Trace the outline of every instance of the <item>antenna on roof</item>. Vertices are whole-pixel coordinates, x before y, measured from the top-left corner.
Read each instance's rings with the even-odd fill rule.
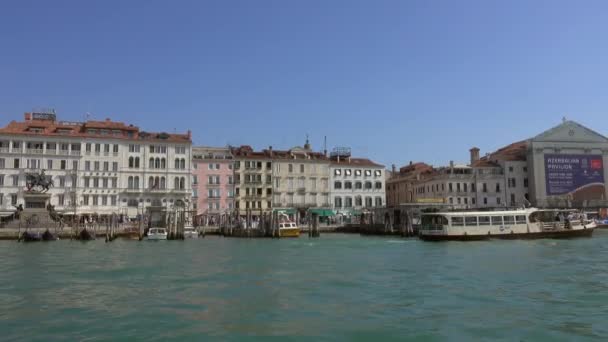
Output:
[[[324,154],[327,158],[327,136],[324,136]]]

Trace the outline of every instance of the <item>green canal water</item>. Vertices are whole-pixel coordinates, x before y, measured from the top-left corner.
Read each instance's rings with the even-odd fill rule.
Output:
[[[111,243],[63,241],[27,244],[5,241],[0,242],[0,341],[80,341],[253,340],[284,339],[384,341],[388,340],[453,341],[493,340],[516,341],[608,340],[608,231],[598,231],[593,238],[566,240],[506,241],[429,243],[414,239],[380,238],[327,234],[318,239],[300,238],[291,240],[206,238],[201,240],[152,242],[116,241]]]

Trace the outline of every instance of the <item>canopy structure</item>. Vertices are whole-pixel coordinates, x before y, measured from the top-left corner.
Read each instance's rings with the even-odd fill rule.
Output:
[[[329,209],[317,208],[313,208],[308,210],[309,213],[319,215],[317,216],[322,217],[335,216],[336,214],[333,210]]]

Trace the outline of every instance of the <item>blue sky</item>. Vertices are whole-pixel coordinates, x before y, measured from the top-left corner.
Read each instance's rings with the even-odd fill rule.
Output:
[[[468,161],[468,149],[475,144],[485,153],[509,143],[532,136],[559,123],[563,115],[607,135],[608,43],[608,3],[600,1],[394,1],[288,0],[266,1],[10,1],[0,5],[0,125],[22,117],[22,113],[37,107],[54,107],[62,120],[82,120],[88,111],[93,118],[122,120],[152,131],[193,131],[195,145],[249,144],[259,149],[271,145],[276,149],[303,144],[307,132],[315,149],[321,150],[326,135],[329,146],[350,146],[357,156],[367,156],[388,166],[422,160],[439,166],[452,160]]]

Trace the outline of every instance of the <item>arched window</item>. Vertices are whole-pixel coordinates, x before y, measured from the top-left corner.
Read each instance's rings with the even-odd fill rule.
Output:
[[[164,169],[166,168],[166,162],[165,158],[162,158],[161,161],[161,168]]]
[[[133,189],[133,178],[134,177],[130,176],[128,178],[128,189]]]
[[[365,189],[372,189],[372,183],[368,181],[366,182],[365,183]]]
[[[155,161],[155,168],[158,169],[160,168],[160,158],[156,158]]]
[[[160,187],[161,189],[165,189],[166,188],[165,177],[161,177],[160,182]]]
[[[362,205],[362,197],[360,196],[356,196],[355,199],[355,206],[357,207],[361,207]]]
[[[137,157],[135,159],[135,168],[139,168],[140,166],[140,159],[141,158]]]
[[[352,197],[345,197],[345,208],[351,208],[352,206]]]
[[[376,197],[375,200],[375,206],[377,207],[381,207],[382,205],[382,197]]]
[[[372,207],[372,198],[370,197],[365,197],[365,207]]]
[[[175,169],[179,169],[179,159],[176,158],[175,161],[174,169],[175,167]]]
[[[149,161],[149,168],[152,169],[154,168],[154,158],[150,158]]]
[[[335,197],[334,202],[335,209],[336,208],[341,208],[342,206],[342,198],[340,197]]]
[[[181,159],[180,166],[181,169],[185,169],[185,159]]]
[[[355,183],[355,189],[362,189],[362,182],[358,181],[356,182]]]
[[[155,188],[158,189],[160,188],[160,179],[157,175],[157,177],[155,177],[154,184]]]
[[[133,157],[129,157],[128,163],[128,167],[131,168],[135,167],[134,166],[134,159]]]
[[[174,182],[174,189],[179,189],[179,178],[177,177],[175,177]]]
[[[148,187],[149,189],[153,189],[154,187],[154,177],[150,176],[148,182]]]
[[[139,178],[140,177],[136,176],[134,178],[134,187],[135,189],[139,189]]]
[[[334,185],[334,189],[342,189],[342,183],[339,181],[335,181]]]
[[[185,179],[183,176],[180,181],[180,188],[181,190],[185,189]]]

